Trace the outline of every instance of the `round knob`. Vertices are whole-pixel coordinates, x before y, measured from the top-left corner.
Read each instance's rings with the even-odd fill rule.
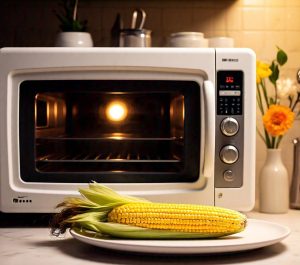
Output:
[[[220,152],[220,158],[223,162],[227,164],[231,164],[235,163],[238,159],[239,156],[238,151],[236,147],[232,145],[227,145],[222,148]]]
[[[227,170],[223,172],[223,177],[226,182],[230,182],[234,181],[234,174],[232,170]]]
[[[221,130],[224,135],[228,136],[232,136],[236,134],[237,133],[239,129],[239,125],[237,120],[233,118],[229,117],[228,117],[224,119],[223,120],[221,123]]]

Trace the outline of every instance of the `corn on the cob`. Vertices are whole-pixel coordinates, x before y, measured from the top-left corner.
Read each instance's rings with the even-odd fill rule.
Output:
[[[244,230],[246,223],[246,219],[245,215],[233,210],[212,206],[180,204],[154,203],[136,197],[123,196],[104,186],[96,183],[91,183],[88,189],[79,189],[84,198],[68,198],[62,203],[58,205],[64,207],[62,211],[53,218],[52,229],[52,234],[58,234],[63,233],[69,227],[86,231],[93,231],[105,235],[128,238],[208,238],[224,236],[236,233]]]
[[[225,233],[223,234],[234,233],[243,230],[246,224],[246,220],[245,216],[235,211],[218,207],[210,206],[179,204],[149,203],[130,203],[114,208],[108,215],[108,221],[116,223],[129,225],[153,229],[162,229],[171,231],[186,232],[202,232],[214,234],[217,233]]]

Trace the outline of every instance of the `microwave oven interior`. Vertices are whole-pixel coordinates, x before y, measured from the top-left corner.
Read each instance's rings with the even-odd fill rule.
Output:
[[[108,183],[195,182],[199,179],[200,165],[201,113],[201,85],[195,81],[153,80],[26,80],[21,83],[19,89],[19,126],[20,174],[23,181],[28,182],[83,183],[93,181]]]

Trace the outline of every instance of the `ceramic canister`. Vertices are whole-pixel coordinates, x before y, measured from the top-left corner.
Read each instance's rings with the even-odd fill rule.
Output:
[[[172,47],[208,47],[208,40],[204,38],[204,34],[200,32],[176,32],[178,33],[173,33],[170,35],[169,42],[169,46]]]

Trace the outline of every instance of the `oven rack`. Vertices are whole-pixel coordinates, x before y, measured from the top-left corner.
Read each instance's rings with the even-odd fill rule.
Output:
[[[38,141],[182,141],[184,137],[123,137],[115,136],[95,137],[76,137],[78,136],[72,137],[60,136],[54,137],[50,137],[44,136],[46,137],[36,137],[37,142]]]
[[[66,162],[71,163],[86,162],[93,163],[102,162],[107,162],[134,163],[144,162],[145,163],[149,162],[162,163],[177,163],[181,161],[179,157],[174,154],[170,156],[158,155],[154,156],[149,154],[131,153],[96,153],[92,154],[88,153],[82,153],[78,154],[73,154],[75,155],[67,154],[50,154],[36,158],[36,162],[42,162],[49,163],[53,162],[58,163],[62,163]]]

